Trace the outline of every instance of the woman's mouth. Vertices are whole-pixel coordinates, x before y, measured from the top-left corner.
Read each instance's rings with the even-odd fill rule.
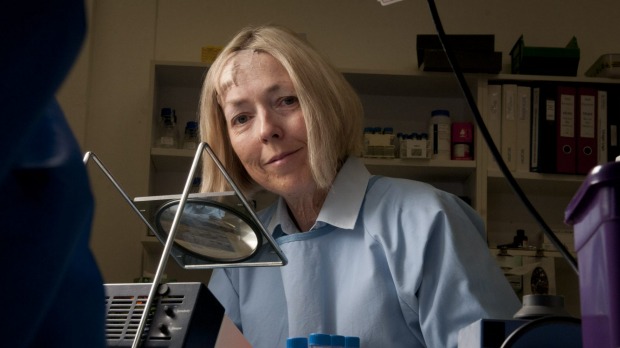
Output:
[[[300,150],[293,150],[295,151],[284,152],[273,157],[269,159],[266,163],[267,164],[272,164],[281,161],[286,158]]]

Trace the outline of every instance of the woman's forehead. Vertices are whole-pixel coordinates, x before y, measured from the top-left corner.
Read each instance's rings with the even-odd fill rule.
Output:
[[[232,56],[228,60],[224,65],[219,75],[217,86],[217,94],[221,97],[228,93],[231,88],[255,83],[257,81],[262,84],[271,84],[290,85],[292,81],[287,71],[284,67],[278,60],[268,53],[257,51],[246,50],[237,52]]]
[[[218,85],[220,92],[225,92],[229,87],[239,85],[240,79],[251,78],[258,70],[263,69],[262,61],[264,60],[264,56],[268,54],[252,50],[242,50],[234,53],[225,64],[219,77]]]

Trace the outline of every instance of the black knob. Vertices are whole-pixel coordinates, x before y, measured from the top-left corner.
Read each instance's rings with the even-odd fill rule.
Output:
[[[177,315],[176,314],[174,310],[174,307],[170,306],[165,306],[164,309],[165,314],[170,317],[173,318]]]
[[[167,336],[171,335],[170,334],[170,331],[166,324],[160,324],[159,329],[161,333]]]

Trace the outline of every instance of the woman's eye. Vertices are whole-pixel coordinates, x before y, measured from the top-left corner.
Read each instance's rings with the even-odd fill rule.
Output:
[[[294,105],[298,102],[298,98],[294,96],[287,96],[289,97],[284,97],[282,100],[282,104],[286,106],[289,106]]]
[[[232,123],[233,125],[242,124],[246,123],[248,120],[249,119],[248,116],[244,115],[238,115],[232,119]]]

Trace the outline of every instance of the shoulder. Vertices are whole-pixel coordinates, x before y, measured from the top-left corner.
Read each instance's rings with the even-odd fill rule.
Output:
[[[430,184],[418,181],[406,179],[386,177],[373,177],[366,195],[366,202],[380,206],[382,202],[389,203],[390,207],[396,204],[401,204],[409,206],[416,206],[423,205],[427,207],[432,206],[452,205],[457,197],[452,194],[436,188]]]
[[[482,233],[484,227],[481,219],[477,212],[467,203],[462,199],[453,194],[439,189],[429,184],[413,180],[385,177],[374,177],[371,182],[364,201],[363,214],[365,223],[376,227],[378,223],[383,226],[404,226],[408,229],[413,228],[431,230],[438,226],[437,222],[442,221],[440,225],[445,227],[445,223],[458,225],[463,221],[465,225],[453,227],[458,228],[469,226]]]

